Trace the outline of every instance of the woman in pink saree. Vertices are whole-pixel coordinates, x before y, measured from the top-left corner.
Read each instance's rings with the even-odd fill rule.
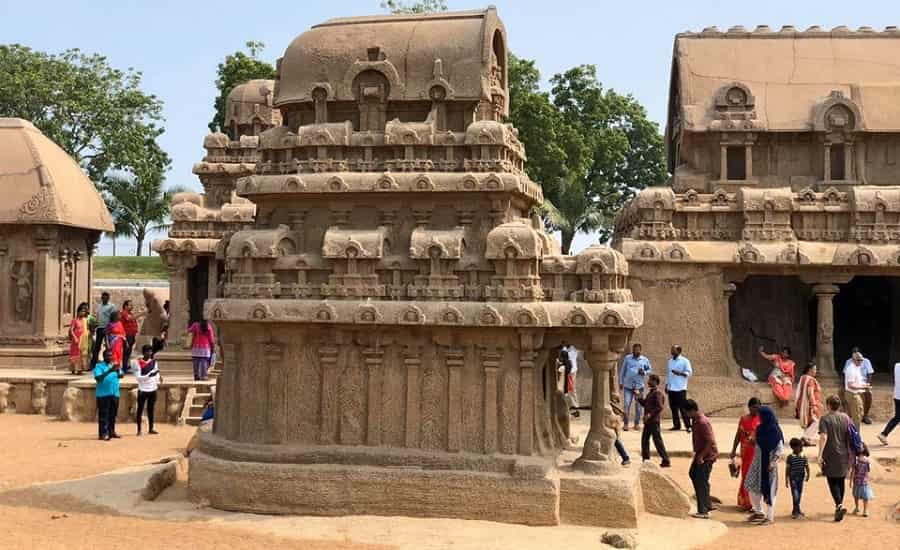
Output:
[[[811,361],[804,369],[803,373],[799,380],[796,395],[796,416],[800,421],[800,425],[804,430],[802,439],[805,446],[816,446],[818,439],[818,426],[821,415],[821,393],[820,386],[816,378],[817,368]]]

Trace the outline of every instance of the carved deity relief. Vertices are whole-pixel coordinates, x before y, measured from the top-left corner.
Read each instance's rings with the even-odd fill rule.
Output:
[[[73,314],[73,285],[74,265],[71,260],[65,260],[63,263],[63,275],[61,285],[62,307],[62,314]]]
[[[34,285],[33,278],[33,262],[29,261],[18,261],[14,263],[10,276],[12,280],[10,305],[14,320],[25,323],[30,323],[32,320]]]

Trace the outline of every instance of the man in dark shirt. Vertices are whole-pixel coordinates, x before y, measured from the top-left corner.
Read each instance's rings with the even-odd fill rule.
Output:
[[[692,516],[701,519],[709,519],[709,512],[712,508],[710,498],[710,485],[709,481],[713,465],[718,455],[718,451],[712,426],[708,418],[700,412],[698,404],[694,400],[690,399],[684,403],[684,411],[692,419],[692,429],[693,459],[690,467],[689,474],[695,489],[697,504],[697,512]]]
[[[646,397],[640,395],[636,398],[644,409],[643,414],[643,428],[641,438],[641,449],[642,459],[646,461],[650,459],[649,444],[651,437],[657,452],[662,459],[661,467],[666,468],[670,467],[670,461],[661,435],[660,424],[665,404],[665,396],[659,389],[660,380],[658,375],[652,373],[648,379],[649,392]]]

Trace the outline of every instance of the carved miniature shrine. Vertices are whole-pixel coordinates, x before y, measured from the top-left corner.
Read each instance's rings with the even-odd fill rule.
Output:
[[[74,160],[30,123],[22,119],[0,118],[0,191],[5,196],[0,211],[0,367],[69,369],[69,326],[79,303],[89,301],[92,278],[91,264],[94,248],[102,232],[113,230],[111,218],[102,198]]]
[[[644,189],[618,218],[614,245],[630,260],[630,288],[648,306],[645,326],[634,335],[661,365],[670,343],[682,343],[697,375],[739,377],[739,366],[754,369],[764,379],[769,365],[758,355],[758,347],[790,346],[799,365],[815,358],[820,376],[833,381],[853,346],[860,346],[879,372],[889,368],[900,349],[900,283],[900,196],[898,155],[900,151],[900,112],[894,106],[900,97],[900,69],[895,62],[900,52],[900,31],[891,26],[880,33],[866,27],[852,32],[845,27],[773,30],[763,26],[751,32],[737,26],[724,33],[714,28],[676,36],[671,82],[667,136],[671,185]],[[708,393],[710,399],[721,398],[734,379]]]
[[[238,178],[252,174],[257,160],[260,133],[282,123],[280,112],[272,106],[274,82],[269,80],[253,80],[235,87],[226,98],[226,132],[209,133],[203,141],[207,153],[202,162],[195,164],[193,172],[198,175],[205,190],[204,194],[187,192],[175,195],[172,207],[172,226],[166,239],[155,241],[153,247],[170,270],[169,347],[161,357],[172,371],[173,365],[178,371],[191,372],[190,355],[186,348],[190,344],[184,337],[190,322],[202,319],[204,300],[220,296],[224,273],[223,263],[216,260],[216,250],[223,236],[253,223],[256,207],[249,201],[234,194]]]
[[[226,364],[219,381],[214,434],[204,434],[191,462],[191,492],[221,509],[274,513],[361,514],[459,517],[532,524],[556,524],[560,519],[561,486],[555,458],[568,440],[568,411],[557,391],[556,351],[564,339],[581,349],[594,372],[592,427],[577,468],[591,476],[615,473],[609,375],[632,330],[642,324],[643,306],[633,301],[625,283],[629,268],[620,252],[594,245],[575,257],[563,256],[533,210],[542,202],[541,188],[524,173],[525,153],[515,129],[503,122],[508,110],[506,32],[493,7],[485,11],[335,19],[314,27],[294,40],[279,61],[274,102],[285,123],[261,133],[253,174],[238,180],[237,194],[257,207],[254,226],[225,237],[218,250],[225,262],[223,297],[207,301],[206,316],[219,328]],[[197,225],[205,227],[203,204],[179,208],[179,224],[188,208],[197,212]],[[626,516],[609,503],[609,514]]]

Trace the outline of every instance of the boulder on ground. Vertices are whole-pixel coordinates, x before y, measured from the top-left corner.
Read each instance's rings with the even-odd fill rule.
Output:
[[[644,508],[648,513],[677,518],[687,517],[691,508],[691,500],[689,496],[672,478],[665,474],[659,466],[650,462],[644,462],[640,470],[640,479]]]
[[[611,531],[606,531],[601,537],[601,543],[620,549],[633,549],[637,548],[637,541],[635,535],[628,533],[622,533]]]
[[[165,489],[175,483],[177,476],[177,461],[171,461],[156,467],[148,478],[140,494],[144,500],[151,501],[155,500]]]

